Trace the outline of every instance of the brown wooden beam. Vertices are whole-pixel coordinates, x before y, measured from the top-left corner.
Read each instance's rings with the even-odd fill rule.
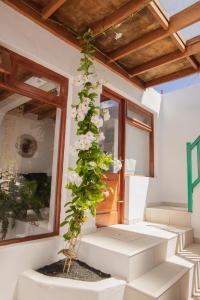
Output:
[[[168,35],[168,34],[165,30],[161,28],[160,30],[160,28],[150,33],[145,34],[142,38],[139,38],[137,39],[125,46],[123,46],[109,54],[110,59],[110,63],[112,63],[112,62],[120,59],[130,54],[131,53],[141,49],[159,40],[164,39],[162,38]]]
[[[81,50],[81,48],[79,42],[75,36],[71,34],[68,30],[54,23],[49,20],[43,20],[40,15],[40,14],[35,11],[21,2],[17,0],[1,0],[5,3],[31,20],[62,40],[67,43],[71,45],[79,50]],[[144,85],[143,81],[138,78],[129,78],[128,72],[123,69],[118,65],[113,63],[109,65],[109,61],[108,58],[101,53],[96,51],[94,55],[94,58],[99,62],[112,71],[117,74],[121,77],[126,80],[130,83],[133,84],[142,89],[144,89]]]
[[[149,33],[142,37],[136,40],[135,40],[127,45],[120,48],[116,50],[112,53],[110,54],[111,60],[109,61],[117,60],[131,53],[147,46],[159,40],[171,35],[184,28],[200,20],[200,1],[198,1],[198,2],[191,6],[185,9],[171,17],[169,21],[169,26],[167,30],[163,29],[158,29],[154,31]]]
[[[175,80],[200,72],[200,68],[199,68],[195,70],[194,68],[190,67],[191,68],[184,69],[167,75],[151,80],[147,82],[146,82],[145,86],[146,88],[158,85],[164,83],[174,80]]]
[[[160,7],[158,7],[157,3],[156,3],[152,1],[152,2],[149,3],[148,8],[158,22],[161,26],[163,29],[167,30],[169,26],[169,22],[167,18],[163,12],[162,12]]]
[[[132,76],[136,76],[138,75],[146,72],[157,67],[159,67],[173,62],[184,58],[187,58],[200,52],[200,41],[197,42],[188,46],[187,47],[185,51],[181,53],[179,50],[176,51],[163,56],[159,58],[157,58],[142,65],[140,65],[129,70],[129,74]]]
[[[190,63],[194,69],[198,69],[199,67],[199,65],[195,58],[193,56],[189,56],[188,58],[187,56],[187,59]]]
[[[11,58],[9,52],[8,52],[3,49],[1,49],[1,55],[0,53],[1,57],[0,70],[1,73],[10,74],[11,70]]]
[[[114,25],[121,23],[121,22],[132,14],[136,13],[137,12],[149,4],[152,0],[130,0],[129,2],[113,12],[113,13],[106,17],[104,19],[97,22],[92,25],[91,26],[92,31],[94,36],[96,36],[104,32],[108,29]]]
[[[66,0],[52,0],[43,8],[42,13],[42,17],[45,21],[47,19],[57,11],[55,10],[57,10],[64,4]]]

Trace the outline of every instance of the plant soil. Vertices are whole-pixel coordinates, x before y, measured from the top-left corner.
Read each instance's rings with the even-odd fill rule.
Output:
[[[82,262],[78,260],[73,260],[72,264],[68,273],[63,273],[63,269],[65,260],[61,260],[57,262],[50,265],[45,266],[37,270],[38,272],[48,276],[55,277],[65,278],[84,281],[93,282],[99,281],[108,278],[112,277],[111,276],[93,268]]]

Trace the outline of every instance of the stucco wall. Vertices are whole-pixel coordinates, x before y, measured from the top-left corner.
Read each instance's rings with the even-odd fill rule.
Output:
[[[70,141],[74,138],[70,135],[71,131],[70,104],[77,100],[76,89],[72,84],[73,76],[77,74],[77,68],[80,57],[79,51],[68,45],[18,13],[13,10],[0,1],[0,44],[61,74],[65,76],[69,79],[67,122],[66,127],[66,139],[64,164],[65,174],[68,166]],[[31,268],[36,268],[44,264],[48,263],[56,259],[57,255],[57,250],[61,247],[62,241],[58,238],[53,238],[49,239],[41,240],[30,242],[22,243],[10,246],[0,246],[0,299],[7,300],[13,300],[15,287],[18,276],[23,270]],[[109,82],[107,86],[130,100],[140,103],[151,109],[156,113],[159,112],[160,100],[160,95],[150,89],[144,92],[130,84],[98,63],[96,63],[97,72],[101,78],[103,78]],[[62,203],[62,207],[67,197],[67,193],[64,187],[66,180],[66,176],[63,176]],[[156,193],[153,192],[157,182],[155,178],[149,200],[156,200]],[[91,220],[88,227],[92,227],[95,223]],[[61,219],[64,212],[62,208],[61,217]]]
[[[200,93],[200,85],[195,85],[190,87],[167,94],[163,95],[161,115],[162,122],[159,127],[160,142],[159,153],[159,166],[161,179],[159,199],[165,202],[172,202],[187,203],[187,171],[186,148],[186,143],[194,141],[200,134],[200,101],[199,97]]]

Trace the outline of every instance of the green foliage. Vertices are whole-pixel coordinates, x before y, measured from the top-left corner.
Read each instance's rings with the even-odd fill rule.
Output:
[[[78,105],[72,105],[73,109],[77,110],[84,101],[85,98],[89,100],[89,108],[83,120],[79,121],[75,115],[75,119],[77,124],[77,137],[85,135],[89,133],[96,137],[89,148],[90,149],[78,149],[78,157],[75,168],[71,168],[70,171],[75,173],[81,181],[80,185],[75,183],[76,182],[70,181],[65,188],[70,189],[72,197],[71,201],[66,203],[66,216],[60,226],[66,226],[66,232],[63,237],[67,241],[71,241],[80,235],[83,223],[87,221],[86,212],[87,210],[94,216],[95,216],[97,204],[104,199],[104,193],[107,189],[107,185],[103,181],[104,173],[109,170],[110,165],[113,161],[112,156],[103,152],[100,146],[99,139],[101,132],[98,126],[91,121],[92,117],[100,115],[100,107],[95,102],[98,96],[96,90],[100,84],[98,81],[93,81],[96,76],[94,69],[93,56],[94,51],[92,46],[93,40],[91,31],[89,30],[81,37],[85,42],[82,48],[82,56],[80,62],[80,66],[78,69],[82,74],[83,81],[80,92],[78,93],[79,101]]]

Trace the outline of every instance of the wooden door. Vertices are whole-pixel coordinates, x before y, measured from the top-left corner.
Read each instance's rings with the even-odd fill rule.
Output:
[[[122,100],[115,97],[110,93],[104,90],[102,97],[101,105],[101,109],[109,109],[110,115],[110,120],[105,122],[102,130],[103,130],[105,137],[102,147],[105,152],[111,153],[114,159],[119,159],[124,163],[124,150],[123,143],[124,145],[123,136],[124,136],[123,129],[123,113]],[[112,190],[112,193],[110,192],[108,197],[105,197],[104,201],[98,204],[96,212],[96,223],[97,227],[108,226],[122,222],[123,214],[123,207],[124,201],[123,197],[124,173],[124,166],[119,172],[115,167],[111,166],[109,172],[105,173],[106,178],[104,180]]]
[[[112,193],[110,192],[108,197],[105,197],[104,201],[98,204],[97,208],[96,219],[96,223],[98,227],[105,226],[109,226],[113,224],[118,224],[119,218],[118,204],[120,195],[120,174],[118,173],[107,173],[105,178],[104,180],[107,184],[112,190]]]

